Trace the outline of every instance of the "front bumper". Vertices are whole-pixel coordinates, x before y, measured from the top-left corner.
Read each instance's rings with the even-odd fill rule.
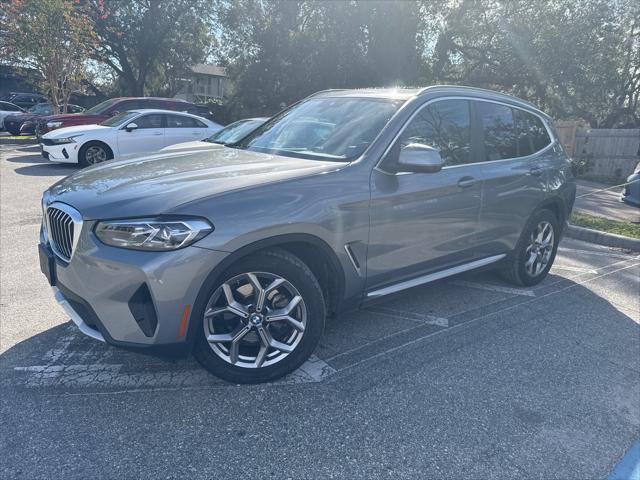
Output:
[[[52,288],[54,295],[54,297],[57,302],[76,325],[82,333],[86,335],[102,342],[105,342],[105,338],[95,326],[89,326],[82,317],[79,312],[77,312],[57,287],[53,286]]]
[[[45,237],[41,231],[41,265],[46,265],[48,261],[54,263],[54,274],[47,276],[52,284],[56,300],[83,333],[93,338],[117,346],[172,351],[190,348],[188,335],[190,316],[198,294],[209,273],[229,254],[192,246],[183,249],[167,252],[146,252],[123,249],[102,245],[92,232],[94,222],[85,222],[76,250],[68,263],[53,255]]]
[[[41,142],[41,153],[44,158],[50,161],[64,163],[78,163],[78,143],[71,143],[59,145],[45,145]]]

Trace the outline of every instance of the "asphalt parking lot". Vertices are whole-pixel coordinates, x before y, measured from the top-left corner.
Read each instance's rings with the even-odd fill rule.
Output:
[[[0,478],[8,478],[389,478],[537,478],[579,479],[606,478],[619,460],[640,437],[640,256],[565,239],[549,277],[535,288],[513,288],[490,272],[469,274],[407,291],[363,310],[330,320],[316,355],[298,371],[277,383],[249,386],[230,385],[207,374],[192,360],[168,361],[106,346],[80,334],[58,307],[40,271],[36,251],[41,191],[58,179],[75,171],[75,167],[48,164],[30,147],[0,146],[1,258],[0,402],[1,426]]]

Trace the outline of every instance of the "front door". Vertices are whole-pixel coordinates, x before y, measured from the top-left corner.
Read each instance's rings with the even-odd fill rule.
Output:
[[[458,99],[436,101],[422,108],[407,124],[379,168],[374,170],[371,177],[370,230],[367,266],[367,287],[368,291],[472,260],[477,242],[477,235],[481,198],[481,183],[475,177],[475,166],[469,165],[474,159],[471,144],[470,101]],[[412,143],[425,144],[438,149],[444,161],[444,168],[436,173],[395,173],[389,165],[402,147]]]

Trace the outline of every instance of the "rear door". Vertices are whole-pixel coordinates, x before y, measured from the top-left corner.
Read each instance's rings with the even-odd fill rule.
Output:
[[[160,150],[164,145],[164,141],[165,130],[163,124],[163,114],[155,113],[149,113],[141,116],[132,121],[138,127],[128,132],[124,126],[117,131],[117,135],[118,149],[121,156],[140,153],[151,153]]]
[[[547,170],[553,166],[551,139],[543,122],[537,115],[516,107],[496,102],[475,100],[477,120],[482,129],[481,161],[477,169],[478,178],[483,182],[483,198],[480,216],[478,252],[480,256],[486,256],[503,253],[514,248],[524,224],[538,204],[544,199],[546,188]]]
[[[165,146],[191,141],[203,140],[209,136],[206,124],[189,116],[177,114],[165,114],[166,118],[165,142]]]

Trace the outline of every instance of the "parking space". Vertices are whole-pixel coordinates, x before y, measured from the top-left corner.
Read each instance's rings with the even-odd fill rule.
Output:
[[[48,164],[29,148],[1,148],[2,315],[0,357],[2,444],[0,475],[4,478],[86,478],[90,476],[152,478],[272,477],[279,478],[505,478],[524,476],[540,478],[604,478],[640,435],[640,256],[565,239],[549,277],[533,288],[514,288],[489,271],[463,275],[384,298],[365,309],[329,320],[317,353],[299,371],[273,384],[249,386],[230,385],[207,374],[194,360],[165,360],[104,345],[80,334],[55,303],[38,266],[36,254],[40,191],[75,169]]]

